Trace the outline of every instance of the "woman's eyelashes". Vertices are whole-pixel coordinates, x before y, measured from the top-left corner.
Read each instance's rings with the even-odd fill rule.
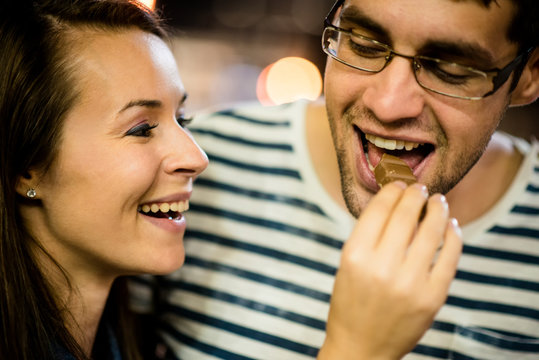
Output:
[[[150,137],[151,135],[152,130],[158,126],[157,124],[153,125],[151,125],[147,123],[143,123],[134,127],[127,131],[126,135],[129,136],[146,137]]]
[[[130,129],[126,132],[126,136],[149,137],[152,135],[152,130],[156,128],[158,124],[151,125],[147,123],[142,123]],[[176,122],[183,128],[190,124],[194,117],[186,117],[182,115],[176,118]]]
[[[182,116],[177,117],[176,120],[177,122],[182,128],[187,126],[188,125],[193,121],[193,117],[186,117],[182,115]]]

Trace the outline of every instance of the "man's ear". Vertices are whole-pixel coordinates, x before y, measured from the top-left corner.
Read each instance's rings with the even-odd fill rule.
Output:
[[[38,191],[37,193],[36,188],[39,182],[38,179],[38,175],[36,171],[30,170],[19,176],[16,186],[16,191],[19,195],[24,197],[38,198],[39,196]],[[29,196],[29,190],[34,189],[34,196]]]
[[[523,70],[519,81],[511,96],[511,106],[516,106],[529,104],[535,101],[539,96],[539,49],[536,48],[531,54],[527,63]]]

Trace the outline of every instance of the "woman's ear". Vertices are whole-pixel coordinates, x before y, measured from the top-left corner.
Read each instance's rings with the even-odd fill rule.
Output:
[[[16,192],[21,196],[32,199],[38,198],[38,194],[36,189],[39,182],[37,172],[33,170],[30,170],[19,176],[16,186]]]
[[[516,106],[529,104],[535,101],[539,96],[539,49],[536,48],[531,54],[527,63],[523,70],[519,81],[515,89],[511,95],[511,106]]]

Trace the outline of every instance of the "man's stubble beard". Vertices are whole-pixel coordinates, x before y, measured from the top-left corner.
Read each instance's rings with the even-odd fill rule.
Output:
[[[430,194],[440,193],[447,194],[453,187],[457,185],[460,181],[478,161],[484,152],[493,133],[482,137],[472,148],[468,147],[461,150],[454,158],[460,160],[452,164],[438,164],[436,169],[432,174],[440,174],[443,176],[431,176],[427,181],[427,185]],[[342,144],[347,143],[344,141],[339,141],[337,132],[335,129],[334,120],[328,112],[328,117],[334,146],[336,151],[340,175],[341,189],[348,211],[357,219],[370,200],[376,194],[365,188],[362,188],[366,195],[361,197],[357,189],[359,185],[355,183],[353,173],[357,169],[352,165],[356,164],[352,151],[343,148]],[[437,135],[437,144],[443,144],[437,151],[441,151],[443,156],[443,151],[449,149],[447,138],[441,129]],[[361,116],[361,111],[348,109],[343,116],[343,120],[346,126],[350,126],[355,113]],[[498,124],[503,116],[503,112],[499,117]]]

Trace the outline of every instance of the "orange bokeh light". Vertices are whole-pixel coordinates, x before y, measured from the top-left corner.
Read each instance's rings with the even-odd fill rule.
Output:
[[[137,0],[137,1],[150,9],[154,10],[155,9],[156,1],[157,0]]]
[[[319,70],[313,63],[303,58],[297,57],[285,57],[266,67],[259,76],[257,84],[257,96],[260,102],[264,105],[274,105],[286,103],[301,99],[315,100],[321,95],[322,89],[322,78]]]
[[[270,98],[267,91],[267,80],[268,74],[273,64],[269,64],[271,65],[266,66],[260,74],[257,81],[256,90],[257,97],[260,103],[265,106],[270,106],[275,104]]]

